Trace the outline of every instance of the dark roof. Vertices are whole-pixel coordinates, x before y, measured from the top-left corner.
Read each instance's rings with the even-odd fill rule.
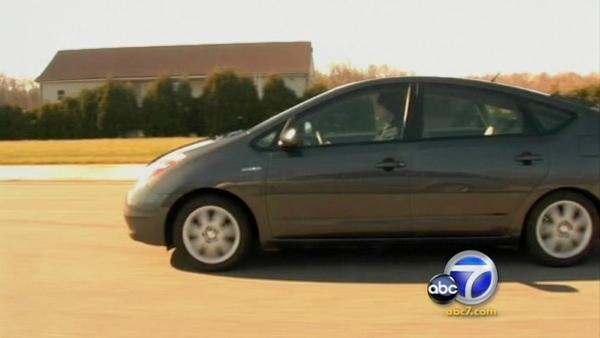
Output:
[[[395,83],[418,82],[439,83],[453,85],[464,85],[490,89],[513,93],[528,94],[548,98],[551,94],[531,89],[503,83],[487,81],[487,80],[463,78],[444,77],[428,76],[403,76],[399,77],[392,77],[364,80],[351,83],[338,87],[339,88],[347,88],[349,91],[363,86],[369,86],[377,84]]]
[[[50,63],[36,81],[47,81],[96,79],[109,77],[116,78],[158,77],[162,75],[177,76],[204,76],[219,68],[228,68],[240,73],[249,75],[257,73],[266,74],[309,74],[312,67],[312,48],[310,42],[272,42],[270,43],[252,43],[139,47],[68,50],[58,51]]]

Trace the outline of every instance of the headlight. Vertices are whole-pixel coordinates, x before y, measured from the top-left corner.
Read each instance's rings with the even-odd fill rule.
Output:
[[[152,163],[147,166],[146,167],[138,179],[135,188],[140,188],[147,185],[151,185],[155,180],[168,170],[169,170],[176,166],[183,161],[187,156],[183,153],[179,152],[168,154]]]

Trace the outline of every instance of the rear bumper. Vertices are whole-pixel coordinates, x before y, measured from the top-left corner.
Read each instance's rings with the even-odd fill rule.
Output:
[[[153,245],[166,245],[165,226],[169,207],[164,205],[168,195],[162,195],[156,194],[146,188],[140,189],[133,189],[128,192],[126,201],[124,207],[124,217],[128,227],[130,237],[134,240]]]

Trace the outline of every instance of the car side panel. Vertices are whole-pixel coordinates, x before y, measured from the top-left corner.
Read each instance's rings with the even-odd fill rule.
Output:
[[[600,202],[600,157],[599,155],[597,162],[598,162],[597,166],[598,172],[598,177],[596,183],[596,188],[594,193]],[[600,147],[600,112],[598,112],[596,118],[597,122],[596,137],[596,144],[599,149]]]
[[[259,228],[261,242],[267,241],[271,236],[264,196],[264,184],[268,152],[255,151],[248,145],[248,137],[246,136],[233,142],[219,146],[219,150],[201,154],[202,158],[192,159],[187,163],[173,171],[172,176],[166,177],[161,180],[159,186],[153,187],[157,192],[170,195],[162,205],[170,208],[181,198],[187,194],[196,192],[202,189],[218,189],[233,194],[243,202],[251,211]]]
[[[541,183],[547,175],[551,156],[548,152],[551,147],[547,141],[535,136],[505,137],[459,140],[448,140],[417,142],[414,149],[413,164],[418,172],[414,179],[416,188],[412,197],[413,212],[416,235],[434,236],[503,235],[512,234],[510,225],[514,212]],[[514,157],[525,151],[543,155],[543,160],[527,165],[515,161]]]
[[[596,116],[591,112],[585,112],[580,114],[576,121],[552,136],[550,171],[538,188],[529,195],[525,203],[520,206],[514,216],[510,231],[514,234],[520,234],[529,210],[543,196],[555,190],[562,189],[576,189],[590,193],[600,200],[600,113]]]

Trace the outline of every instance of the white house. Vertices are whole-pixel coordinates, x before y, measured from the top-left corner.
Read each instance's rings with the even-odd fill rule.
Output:
[[[200,96],[206,76],[219,69],[230,69],[238,73],[252,78],[260,95],[266,78],[272,75],[278,75],[284,79],[286,85],[301,96],[309,83],[313,70],[311,42],[270,42],[268,43],[253,43],[165,46],[110,48],[71,50],[58,51],[50,63],[36,80],[40,85],[43,102],[55,102],[66,96],[76,96],[83,88],[93,88],[101,85],[109,78],[116,80],[129,82],[134,86],[139,102],[143,99],[149,84],[161,76],[168,76],[178,79],[186,78],[190,81],[194,96]]]

